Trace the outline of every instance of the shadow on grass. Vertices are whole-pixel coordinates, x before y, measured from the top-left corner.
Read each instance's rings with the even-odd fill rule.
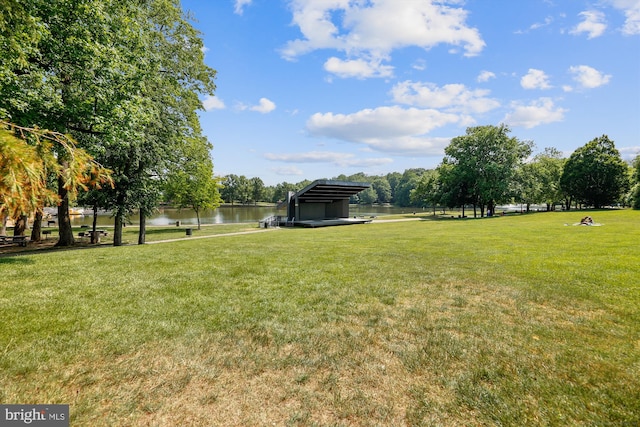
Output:
[[[77,242],[71,246],[59,247],[54,245],[42,247],[27,246],[26,248],[20,247],[7,252],[0,252],[0,265],[4,264],[19,263],[32,263],[33,261],[29,259],[23,258],[23,256],[32,255],[43,254],[64,251],[71,251],[102,248],[112,246],[112,243],[106,243],[94,244]]]
[[[15,255],[19,255],[22,253],[11,253],[13,254],[8,254],[4,255],[0,254],[0,265],[23,264],[34,264],[35,262],[34,260],[15,256]]]

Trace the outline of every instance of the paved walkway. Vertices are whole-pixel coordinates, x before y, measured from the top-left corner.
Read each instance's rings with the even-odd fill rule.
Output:
[[[160,240],[158,241],[149,241],[144,244],[152,244],[167,243],[171,242],[192,240],[212,238],[228,236],[241,235],[248,234],[261,233],[280,229],[280,227],[273,227],[271,228],[254,230],[239,232],[235,232],[202,236],[191,236],[180,238]],[[372,220],[371,223],[374,224],[378,224],[395,222],[414,221],[422,220],[422,218],[405,218],[401,219],[379,220]]]
[[[202,236],[192,236],[180,238],[155,241],[149,241],[144,244],[153,244],[173,242],[180,241],[191,240],[212,238],[229,236],[238,235],[248,234],[261,233],[278,229],[276,228],[269,228],[265,229],[261,229],[248,231],[217,234]]]

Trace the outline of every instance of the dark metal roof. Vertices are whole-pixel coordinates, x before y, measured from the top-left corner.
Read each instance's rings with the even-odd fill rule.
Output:
[[[294,197],[301,202],[308,202],[327,203],[339,200],[347,199],[356,194],[370,187],[370,183],[326,180],[317,180],[296,193]]]

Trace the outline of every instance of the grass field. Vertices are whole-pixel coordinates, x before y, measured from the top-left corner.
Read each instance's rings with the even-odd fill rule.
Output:
[[[640,211],[589,211],[600,227],[572,226],[584,212],[543,213],[482,219],[392,222],[314,229],[283,228],[260,233],[146,245],[35,253],[0,258],[0,403],[70,403],[72,426],[338,426],[581,425],[640,425]]]

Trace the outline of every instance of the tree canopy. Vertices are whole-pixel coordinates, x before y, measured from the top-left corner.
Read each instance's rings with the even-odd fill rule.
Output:
[[[573,152],[565,164],[560,181],[560,185],[564,192],[577,201],[598,208],[615,203],[629,187],[628,174],[627,176],[628,167],[622,159],[614,143],[608,136],[604,135],[594,139]]]
[[[440,172],[445,190],[449,195],[450,202],[459,205],[463,205],[467,203],[480,207],[482,217],[485,207],[492,211],[496,203],[502,203],[510,200],[513,195],[512,181],[516,166],[522,163],[532,150],[532,144],[528,142],[523,142],[514,137],[509,137],[510,129],[505,125],[498,126],[482,126],[467,128],[466,135],[453,138],[450,144],[445,149],[445,155]]]
[[[72,135],[80,146],[113,171],[115,187],[101,201],[115,213],[116,226],[114,244],[120,244],[119,232],[125,217],[137,208],[146,214],[160,192],[155,187],[187,139],[202,141],[197,110],[201,108],[200,94],[213,95],[215,71],[204,64],[203,44],[199,34],[182,10],[179,0],[105,1],[97,0],[2,0],[3,13],[0,17],[0,42],[8,48],[0,52],[0,111],[19,126],[46,128],[58,133]],[[64,213],[68,211],[68,198],[63,185],[59,187],[60,244],[73,244],[73,234]]]
[[[84,150],[77,147],[75,141],[69,137],[52,131],[21,127],[6,122],[0,121],[0,189],[0,213],[15,218],[31,214],[42,214],[43,206],[58,203],[60,198],[48,183],[53,179],[58,180],[70,199],[75,199],[80,191],[112,185],[111,171],[99,164]]]

